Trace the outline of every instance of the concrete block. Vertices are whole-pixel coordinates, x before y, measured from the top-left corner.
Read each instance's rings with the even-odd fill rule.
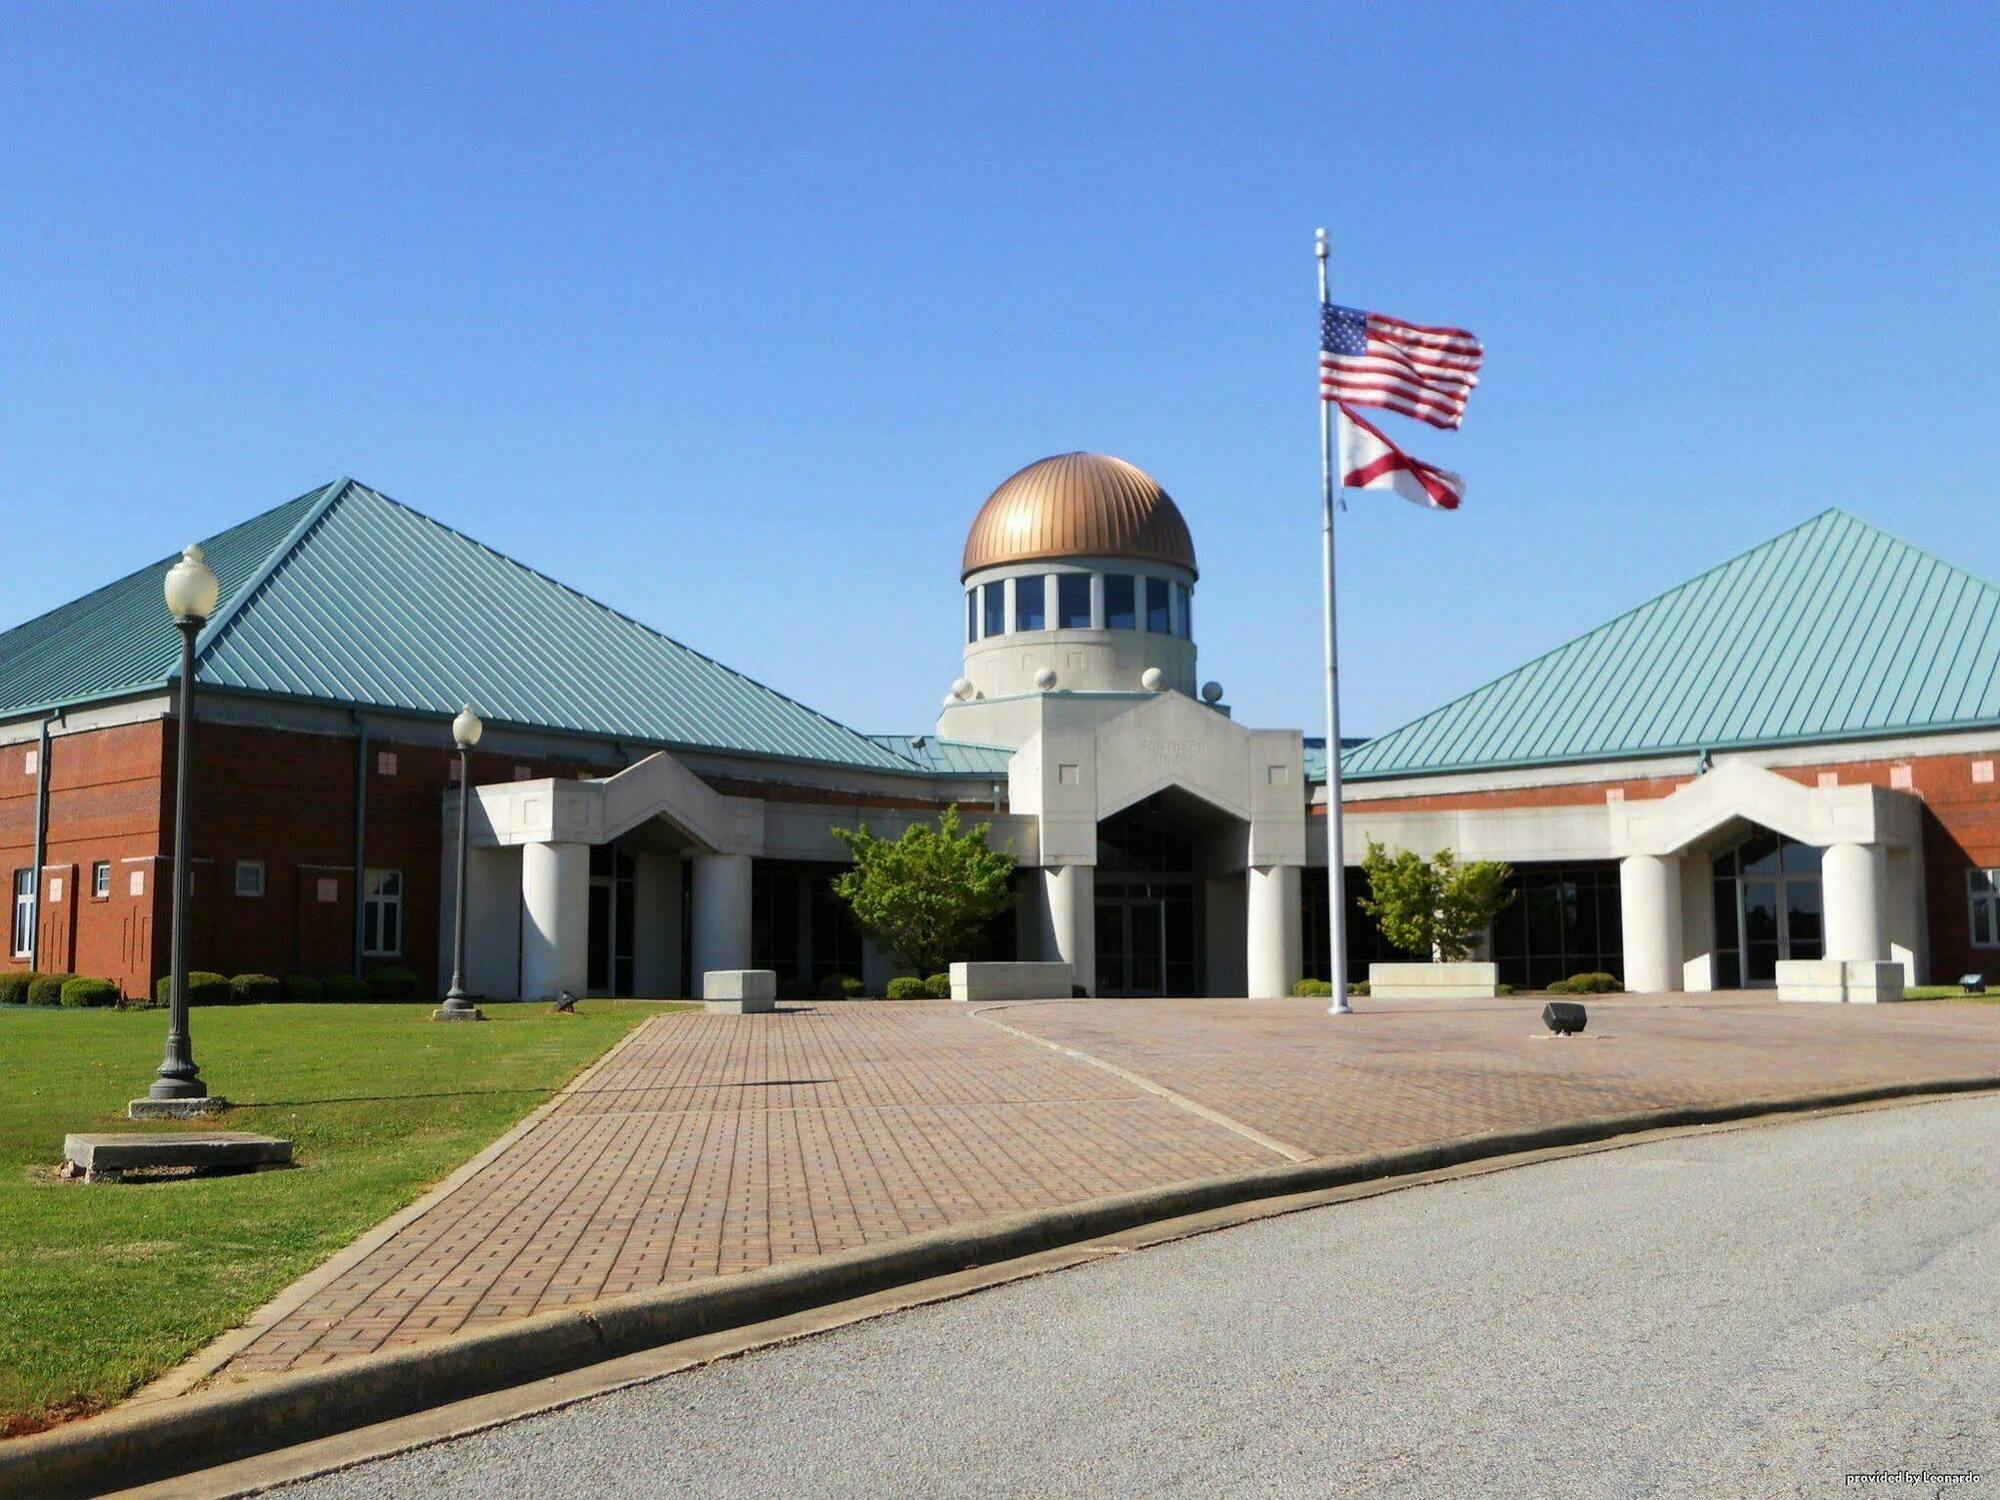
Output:
[[[128,1105],[128,1118],[135,1120],[164,1119],[196,1119],[223,1113],[232,1108],[228,1098],[210,1095],[197,1098],[157,1099],[147,1096],[131,1100]]]
[[[1370,997],[1394,999],[1443,999],[1488,998],[1498,995],[1497,964],[1491,962],[1371,963],[1369,967]]]
[[[958,962],[950,965],[951,996],[954,1001],[985,1001],[1030,999],[1069,998],[1073,991],[1074,971],[1070,963],[1013,961],[1009,962]]]
[[[767,1013],[775,1010],[777,978],[774,970],[711,970],[703,973],[703,997],[707,1014],[736,1014]]]
[[[164,1133],[69,1133],[64,1140],[64,1159],[88,1180],[97,1180],[133,1171],[184,1168],[199,1170],[243,1170],[290,1164],[293,1153],[293,1141],[237,1130]]]
[[[1893,961],[1819,959],[1779,961],[1776,966],[1777,999],[1789,1002],[1852,1003],[1886,1003],[1904,999],[1904,970],[1900,963]]]

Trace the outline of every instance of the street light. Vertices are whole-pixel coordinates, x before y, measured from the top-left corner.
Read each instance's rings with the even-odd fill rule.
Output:
[[[227,1106],[227,1100],[211,1099],[193,1058],[189,1031],[188,976],[188,919],[191,867],[189,850],[195,649],[198,634],[215,609],[220,587],[199,546],[191,543],[165,576],[164,597],[181,635],[172,909],[169,1026],[164,1057],[146,1100],[132,1102],[132,1115],[190,1112]]]
[[[439,1020],[484,1020],[483,1016],[465,990],[464,963],[467,893],[467,871],[469,832],[469,753],[482,736],[484,726],[474,708],[467,703],[452,721],[452,732],[459,754],[459,786],[457,869],[455,891],[452,983],[443,1003],[434,1013],[433,1018]]]

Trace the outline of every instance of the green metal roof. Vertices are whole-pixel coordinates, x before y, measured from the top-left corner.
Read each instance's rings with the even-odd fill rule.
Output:
[[[929,736],[877,735],[869,736],[873,741],[936,774],[974,776],[1005,775],[1013,749]]]
[[[1303,775],[1307,784],[1323,784],[1327,777],[1326,736],[1303,736]],[[1365,737],[1342,736],[1342,747],[1348,751],[1367,742]]]
[[[1437,710],[1343,754],[1343,775],[1363,779],[1950,730],[2000,723],[2000,588],[1838,509],[1830,509]]]
[[[217,688],[447,716],[471,700],[489,722],[884,770],[916,770],[914,761],[353,480],[341,480],[278,507],[202,544],[221,582],[220,603],[198,641],[197,681]],[[165,686],[178,672],[177,644],[160,593],[170,558],[0,636],[0,713],[16,713]]]

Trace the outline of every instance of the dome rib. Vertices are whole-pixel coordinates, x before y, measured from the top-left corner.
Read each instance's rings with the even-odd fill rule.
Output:
[[[1194,548],[1186,522],[1175,502],[1151,476],[1127,461],[1103,454],[1072,452],[1038,460],[1009,477],[990,495],[971,524],[962,559],[962,579],[981,569],[1028,561],[1078,556],[1112,556],[1167,563],[1197,572]]]

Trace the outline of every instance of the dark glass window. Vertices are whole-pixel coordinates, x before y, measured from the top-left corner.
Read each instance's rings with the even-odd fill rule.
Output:
[[[1034,575],[1015,579],[1015,627],[1017,631],[1040,630],[1046,626],[1046,575]]]
[[[1609,864],[1521,865],[1515,872],[1515,899],[1496,916],[1491,931],[1491,955],[1504,982],[1538,988],[1575,973],[1603,971],[1618,974],[1622,971],[1622,930],[1617,866]]]
[[[996,580],[982,585],[983,603],[983,636],[990,637],[1001,635],[1005,630],[1005,606],[1004,585]]]
[[[1106,628],[1111,629],[1136,630],[1136,579],[1130,575],[1106,575],[1105,583]]]
[[[971,589],[966,592],[966,640],[968,644],[978,641],[977,589]]]
[[[1058,575],[1058,623],[1062,629],[1087,629],[1091,627],[1090,577],[1086,574],[1066,573]]]
[[[819,984],[834,975],[862,976],[862,938],[846,909],[832,891],[831,883],[840,866],[757,860],[752,871],[752,966],[776,971],[784,993],[793,998],[815,995]]]
[[[1149,632],[1168,634],[1171,628],[1170,609],[1170,586],[1167,580],[1147,577],[1144,581],[1146,608],[1146,627]]]
[[[1184,638],[1191,638],[1191,592],[1187,585],[1177,582],[1174,586],[1178,599],[1179,612],[1178,619],[1178,634]]]

